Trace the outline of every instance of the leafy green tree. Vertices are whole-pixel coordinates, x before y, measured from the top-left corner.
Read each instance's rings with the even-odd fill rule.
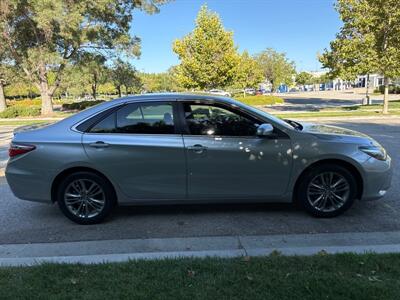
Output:
[[[313,84],[313,75],[311,73],[305,72],[304,71],[299,73],[298,73],[295,80],[297,84],[302,85],[306,85]]]
[[[78,65],[74,64],[67,64],[63,73],[63,79],[60,84],[59,87],[55,93],[59,95],[63,94],[66,96],[80,96],[91,92],[90,85],[89,77]]]
[[[40,91],[42,99],[42,114],[52,113],[52,96],[61,83],[62,74],[68,62],[76,58],[79,52],[100,51],[109,55],[121,51],[128,55],[140,55],[140,39],[130,35],[129,31],[131,26],[132,14],[136,8],[153,14],[159,10],[159,6],[168,0],[104,0],[100,1],[84,0],[1,0],[0,5],[0,44],[6,46],[13,60],[24,72],[27,78],[36,85]],[[49,72],[54,73],[54,78],[50,78]]]
[[[271,83],[272,87],[272,91],[274,91],[282,84],[291,85],[293,82],[293,77],[296,74],[294,62],[291,61],[287,58],[285,53],[280,53],[271,48],[267,48],[266,50],[258,54],[257,54],[255,58],[261,67],[263,71],[265,78]]]
[[[195,29],[180,40],[175,40],[173,44],[173,50],[179,57],[181,61],[176,70],[177,81],[183,86],[187,88],[204,89],[209,89],[219,87],[224,87],[232,83],[238,61],[238,55],[233,39],[233,33],[224,29],[220,18],[216,13],[212,12],[204,4],[201,8],[197,16]]]
[[[123,96],[122,95],[122,87],[124,87],[126,94],[133,90],[137,92],[142,86],[141,80],[135,68],[130,64],[119,59],[115,62],[111,72],[111,77],[118,92],[119,97]]]
[[[385,93],[384,98],[383,113],[388,113],[388,93],[390,81],[400,76],[400,1],[396,0],[338,0],[335,6],[340,15],[343,25],[337,35],[335,40],[330,43],[330,50],[326,50],[320,57],[321,62],[325,68],[329,68],[332,74],[350,80],[361,74],[378,73],[384,76]]]
[[[255,88],[258,84],[262,82],[264,78],[262,69],[256,60],[251,57],[247,51],[244,51],[240,57],[238,65],[235,73],[234,84],[242,89],[243,89],[243,96],[245,96],[245,88]]]
[[[88,81],[89,85],[90,83],[92,96],[95,100],[97,97],[97,91],[98,85],[105,82],[107,75],[106,69],[105,67],[106,57],[100,54],[84,52],[78,59],[80,68],[84,77]]]
[[[148,92],[161,92],[166,91],[170,92],[179,90],[179,87],[178,87],[175,79],[172,73],[168,71],[169,72],[155,73],[141,73],[140,76],[141,80],[143,84],[143,89]]]

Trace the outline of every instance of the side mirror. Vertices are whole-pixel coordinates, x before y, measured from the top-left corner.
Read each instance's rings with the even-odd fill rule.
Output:
[[[257,136],[261,136],[259,137],[266,136],[272,136],[273,134],[274,129],[272,125],[271,124],[263,123],[265,124],[261,124],[257,129]]]

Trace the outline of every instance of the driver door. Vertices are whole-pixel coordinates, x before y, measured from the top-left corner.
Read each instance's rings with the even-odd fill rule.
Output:
[[[181,102],[185,132],[183,136],[187,160],[188,178],[188,197],[192,199],[238,199],[251,198],[258,199],[277,198],[286,192],[290,176],[292,162],[291,151],[291,141],[287,135],[277,132],[276,137],[257,137],[256,132],[258,126],[265,123],[230,106],[192,101]]]

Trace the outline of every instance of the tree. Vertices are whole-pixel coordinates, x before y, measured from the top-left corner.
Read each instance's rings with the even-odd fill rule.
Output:
[[[129,31],[131,26],[132,14],[135,9],[143,10],[149,13],[153,13],[159,11],[159,5],[168,0],[139,0],[135,1],[125,0],[116,1],[112,0],[95,1],[91,0],[29,0],[0,0],[0,44],[5,45],[16,64],[23,70],[29,80],[35,84],[40,91],[42,100],[42,114],[52,113],[52,96],[60,84],[63,72],[68,62],[76,58],[79,52],[101,51],[110,55],[121,50],[128,55],[140,55],[140,39],[130,35]],[[49,80],[49,72],[55,73],[53,80]]]
[[[385,89],[384,98],[383,113],[388,113],[388,93],[390,81],[400,76],[400,2],[397,0],[338,0],[335,6],[340,15],[343,25],[337,35],[335,40],[330,43],[330,50],[325,49],[324,53],[320,56],[320,60],[324,67],[330,69],[331,73],[344,79],[354,79],[357,75],[373,73],[377,72],[384,76],[384,83]]]
[[[265,78],[271,83],[272,87],[272,91],[274,91],[282,84],[291,85],[293,82],[293,76],[296,74],[294,62],[291,61],[287,58],[285,53],[279,53],[271,48],[267,48],[266,50],[258,54],[257,54],[255,58],[261,67],[264,73]]]
[[[174,76],[170,70],[167,71],[169,72],[155,73],[142,73],[139,75],[143,84],[143,87],[146,92],[162,92],[166,91],[170,92],[179,90],[180,88],[178,87]]]
[[[111,71],[111,77],[117,89],[120,98],[122,95],[122,87],[125,87],[126,94],[128,94],[130,90],[135,89],[133,90],[137,91],[142,87],[141,81],[135,68],[130,64],[119,59],[115,63]]]
[[[197,16],[195,29],[180,40],[175,40],[173,44],[173,50],[179,57],[181,61],[176,70],[177,81],[183,86],[187,88],[208,89],[219,87],[224,87],[230,84],[234,76],[235,69],[238,62],[238,54],[233,39],[233,33],[225,30],[219,17],[216,13],[212,12],[204,4],[201,8]]]
[[[313,75],[311,73],[305,72],[304,71],[299,73],[298,73],[295,80],[297,84],[302,85],[308,85],[313,83]]]
[[[106,78],[106,70],[105,65],[106,59],[103,55],[94,53],[90,53],[84,52],[78,59],[80,68],[83,74],[87,80],[91,87],[92,96],[95,100],[97,97],[97,89],[99,84],[104,82]]]
[[[247,51],[244,51],[240,57],[235,74],[235,80],[234,78],[235,85],[243,89],[243,96],[245,96],[245,88],[250,88],[255,87],[264,80],[263,72],[257,61],[252,58]]]
[[[4,89],[5,85],[9,82],[11,70],[11,66],[7,63],[7,59],[4,52],[1,52],[1,47],[0,49],[0,112],[4,111],[7,107]]]

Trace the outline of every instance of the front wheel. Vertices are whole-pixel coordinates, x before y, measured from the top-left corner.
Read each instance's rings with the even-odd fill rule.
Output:
[[[76,223],[86,225],[100,223],[110,214],[115,202],[115,196],[112,188],[107,180],[95,173],[89,172],[78,172],[69,175],[60,183],[57,194],[57,201],[61,211],[68,218]]]
[[[316,217],[334,217],[344,212],[350,208],[354,202],[357,194],[357,183],[352,173],[343,166],[330,164],[323,164],[305,173],[300,180],[299,186],[297,192],[297,199],[302,205],[307,212]]]

